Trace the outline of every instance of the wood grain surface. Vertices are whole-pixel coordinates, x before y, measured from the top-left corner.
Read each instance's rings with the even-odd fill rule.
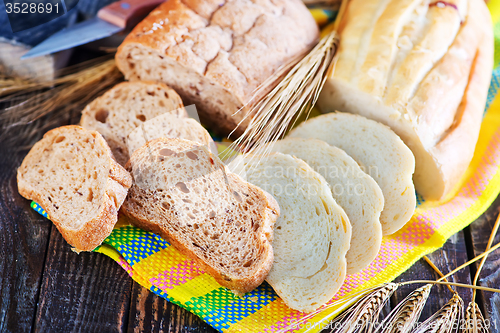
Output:
[[[499,214],[500,204],[500,197],[495,200],[491,207],[477,220],[469,227],[471,235],[470,258],[483,253],[486,248],[493,226]],[[479,292],[476,301],[481,307],[483,313],[490,323],[490,332],[500,332],[500,294],[495,294],[488,292]],[[489,255],[480,274],[479,285],[495,288],[500,288],[500,248]],[[500,242],[500,232],[495,237],[493,244]],[[471,270],[475,273],[478,265],[473,265]]]

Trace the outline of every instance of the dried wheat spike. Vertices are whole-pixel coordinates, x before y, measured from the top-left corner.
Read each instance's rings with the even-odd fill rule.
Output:
[[[256,155],[268,155],[270,148],[265,143],[274,142],[284,136],[302,113],[308,115],[318,99],[320,92],[326,81],[339,42],[337,33],[333,31],[321,39],[317,45],[289,71],[281,81],[261,100],[251,107],[244,119],[250,118],[250,122],[244,133],[231,144],[231,148],[238,151],[250,152]],[[270,78],[262,86],[266,86],[271,82],[275,82],[283,73],[281,69]],[[253,95],[260,96],[261,87]]]
[[[378,317],[382,309],[391,296],[395,291],[399,285],[395,283],[388,283],[377,288],[362,298],[355,304],[338,317],[328,326],[332,328],[331,333],[369,333],[373,331],[374,322]]]
[[[429,318],[424,322],[415,330],[411,333],[445,333],[458,332],[461,323],[460,322],[461,318],[463,318],[463,301],[459,295],[456,292],[451,299],[439,310],[435,314]]]
[[[485,333],[489,332],[483,316],[476,302],[470,302],[466,310],[465,325],[464,333]]]
[[[417,289],[411,293],[401,302],[395,307],[384,321],[376,326],[378,326],[375,331],[377,333],[404,333],[411,332],[420,316],[423,309],[429,296],[432,284],[428,284]]]

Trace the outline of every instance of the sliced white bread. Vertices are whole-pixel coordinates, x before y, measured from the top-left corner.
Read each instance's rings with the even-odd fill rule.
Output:
[[[199,123],[195,119],[189,118],[180,118],[177,116],[170,113],[166,113],[155,117],[141,124],[130,133],[127,140],[128,153],[131,154],[149,141],[162,137],[167,138],[180,138],[196,142],[207,146],[215,153],[216,151],[215,144],[207,130]]]
[[[23,161],[17,173],[18,190],[22,196],[38,203],[48,214],[51,219],[68,243],[80,251],[89,251],[100,245],[105,238],[110,234],[117,221],[118,211],[127,194],[132,181],[130,174],[116,163],[104,138],[97,131],[88,131],[79,126],[63,126],[47,132],[41,140],[35,144]]]
[[[323,115],[313,118],[303,123],[289,133],[289,137],[314,138],[324,141],[343,150],[355,160],[378,184],[382,190],[384,197],[384,207],[380,219],[384,236],[392,234],[404,226],[410,219],[414,212],[416,204],[416,197],[412,177],[415,167],[415,160],[411,151],[397,135],[388,127],[375,121],[356,115],[336,112]]]
[[[382,229],[380,221],[380,215],[384,205],[384,198],[381,189],[373,179],[363,171],[353,159],[342,150],[317,139],[287,138],[269,145],[270,151],[289,154],[303,160],[318,173],[323,176],[328,183],[334,199],[343,208],[349,219],[352,227],[352,236],[349,250],[346,255],[347,265],[347,276],[358,272],[370,264],[377,255],[381,245],[382,235]]]
[[[157,83],[136,81],[137,82],[123,82],[116,85],[102,96],[97,98],[85,107],[83,111],[80,123],[82,127],[91,130],[95,130],[103,135],[111,149],[116,159],[121,165],[125,165],[129,158],[129,154],[127,150],[127,136],[138,126],[144,122],[157,116],[165,113],[169,113],[178,117],[187,117],[182,101],[176,92],[164,84]]]
[[[307,312],[313,311],[330,300],[340,288],[346,276],[346,254],[349,248],[351,236],[351,227],[348,217],[340,206],[335,202],[325,179],[302,160],[280,153],[276,153],[265,157],[238,156],[228,167],[240,172],[244,169],[248,181],[271,193],[279,203],[282,213],[276,222],[274,232],[274,263],[266,280],[289,307],[296,310]]]
[[[270,270],[273,260],[273,250],[271,245],[273,232],[273,225],[279,214],[279,207],[275,199],[257,187],[246,182],[236,175],[226,172],[224,164],[204,146],[188,140],[160,138],[151,141],[134,152],[126,166],[132,173],[134,181],[122,209],[139,227],[157,233],[168,241],[181,252],[194,260],[219,283],[238,294],[249,292],[262,283]]]

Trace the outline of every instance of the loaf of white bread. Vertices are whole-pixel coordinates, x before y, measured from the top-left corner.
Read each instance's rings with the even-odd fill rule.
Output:
[[[126,80],[142,80],[163,82],[176,90],[186,104],[195,104],[200,114],[201,121],[213,130],[226,134],[234,130],[247,113],[249,102],[257,102],[259,98],[251,100],[255,90],[281,66],[295,59],[312,48],[318,37],[318,28],[311,14],[300,0],[236,0],[232,1],[214,0],[168,0],[154,10],[132,30],[118,49],[116,56],[117,67],[124,73]],[[237,131],[241,133],[245,126],[244,123]]]
[[[490,14],[483,0],[450,0],[444,1],[424,0],[351,0],[340,25],[340,44],[337,56],[338,60],[332,75],[328,78],[319,100],[319,106],[324,113],[337,110],[359,114],[390,126],[404,141],[414,153],[416,160],[414,180],[417,191],[427,199],[441,199],[455,187],[471,161],[477,140],[485,104],[492,69],[493,53],[493,40]]]

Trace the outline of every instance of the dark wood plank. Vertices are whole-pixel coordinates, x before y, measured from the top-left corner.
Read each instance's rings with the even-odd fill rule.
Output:
[[[84,253],[76,254],[64,240],[58,230],[53,226],[51,234],[46,263],[40,295],[39,304],[34,327],[34,332],[123,332],[127,327],[132,280],[120,266],[107,256],[97,253]]]
[[[154,294],[145,288],[134,282],[131,301],[128,330],[130,332],[173,332],[177,333],[186,332],[203,332],[212,333],[217,331],[200,319],[200,318],[178,306],[173,304]]]
[[[468,261],[464,232],[462,231],[452,236],[444,246],[428,256],[435,265],[445,274],[451,271],[460,265]],[[431,289],[431,293],[419,321],[422,322],[440,309],[445,304],[450,300],[452,294],[445,285],[436,285]],[[422,259],[413,265],[410,269],[395,280],[397,282],[415,280],[437,280],[440,276]],[[411,284],[399,288],[391,299],[392,308],[406,297],[412,291],[421,286],[416,284]],[[470,284],[471,282],[469,268],[466,268],[449,278],[449,281]],[[457,291],[467,305],[470,300],[472,295],[471,289],[458,288]]]
[[[26,152],[21,152],[14,150],[12,145],[6,145],[0,142],[0,332],[30,332],[36,310],[36,303],[40,286],[51,223],[30,208],[29,201],[22,198],[18,193],[15,177],[17,168],[20,164]],[[17,145],[27,145],[31,142],[17,140]]]
[[[484,252],[494,224],[499,213],[500,203],[500,195],[488,210],[477,220],[470,226],[471,237],[472,241],[472,256],[476,256]],[[491,321],[490,332],[495,333],[500,332],[500,294],[495,294],[488,292],[479,292],[477,301],[482,307],[483,314]],[[488,256],[487,260],[480,274],[479,284],[485,286],[496,288],[500,288],[500,250],[497,250]],[[495,238],[493,244],[500,242],[500,232]],[[474,274],[478,265],[474,265]]]

